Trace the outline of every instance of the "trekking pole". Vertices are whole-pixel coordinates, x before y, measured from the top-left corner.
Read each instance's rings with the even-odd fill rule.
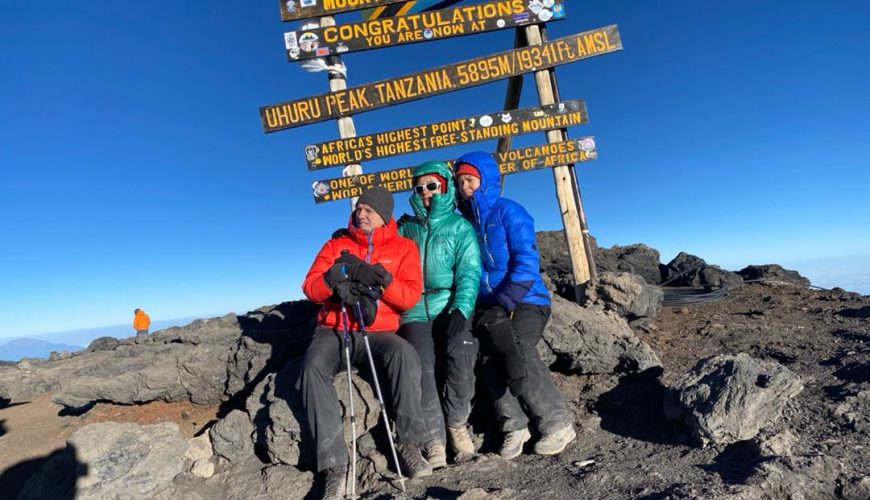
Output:
[[[405,479],[402,473],[393,439],[392,432],[384,402],[371,350],[360,304],[357,302],[355,309],[360,333],[362,334],[370,366],[378,400],[386,429],[394,463],[398,474],[398,479],[402,492],[406,492],[405,485]]]
[[[348,317],[345,305],[342,302],[341,307],[343,334],[344,345],[348,384],[350,418],[352,434],[352,450],[351,473],[351,493],[350,498],[356,498],[357,462],[357,448],[356,425],[354,407],[353,387],[351,369],[350,344],[351,341],[348,328]]]

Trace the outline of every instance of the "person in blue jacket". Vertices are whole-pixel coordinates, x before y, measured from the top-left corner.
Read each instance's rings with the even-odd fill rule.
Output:
[[[523,446],[532,437],[529,428],[530,416],[542,438],[533,445],[535,454],[552,455],[560,453],[576,436],[572,416],[536,348],[550,315],[550,296],[541,279],[533,219],[521,205],[501,196],[501,175],[497,164],[490,154],[483,152],[472,152],[459,157],[454,166],[460,212],[472,223],[478,238],[482,267],[480,288],[472,322],[474,335],[479,339],[481,356],[480,375],[494,404],[500,430],[506,434],[499,454],[508,460],[522,454]]]

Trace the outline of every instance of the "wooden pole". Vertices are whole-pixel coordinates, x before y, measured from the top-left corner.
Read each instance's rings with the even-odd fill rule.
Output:
[[[574,168],[569,168],[575,200],[578,212],[584,247],[588,264],[591,280],[597,279],[597,270],[595,265],[594,248],[590,235],[584,209],[576,171]],[[556,101],[561,101],[556,74],[556,68],[550,68],[551,83]],[[540,25],[542,42],[549,42],[546,24]],[[561,129],[563,140],[568,140],[568,132],[566,127]]]
[[[580,221],[581,216],[574,192],[572,181],[571,166],[567,165],[553,167],[554,179],[557,197],[562,217],[575,283],[578,301],[582,298],[585,287],[591,277],[590,264],[588,260]],[[552,77],[548,69],[533,72],[539,97],[539,103],[543,105],[556,103]],[[536,24],[524,28],[528,45],[540,45],[542,41],[541,29]],[[554,143],[563,141],[563,134],[561,130],[551,130],[546,133],[548,143]]]
[[[522,74],[509,78],[508,81],[503,109],[506,110],[518,109],[521,96],[524,78]],[[510,149],[512,141],[512,136],[498,138],[497,149],[498,152],[504,152]],[[514,49],[518,48],[525,45],[525,34],[521,28],[517,28],[515,32]]]
[[[346,138],[355,137],[357,136],[352,116],[338,118],[337,122],[340,138]],[[329,92],[335,92],[347,89],[346,77],[337,72],[328,72]],[[342,171],[342,176],[347,177],[363,174],[363,172],[361,164],[348,164]],[[320,19],[320,27],[335,26],[335,19],[331,16],[325,16]],[[341,57],[337,55],[329,55],[326,60],[328,65],[336,65],[341,64]],[[354,196],[351,200],[351,209],[354,210],[358,198]]]

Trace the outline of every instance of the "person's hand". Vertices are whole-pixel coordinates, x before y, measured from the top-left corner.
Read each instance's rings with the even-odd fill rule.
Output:
[[[467,328],[467,320],[461,311],[455,308],[449,315],[446,330],[447,339],[460,334]]]
[[[335,264],[344,266],[345,275],[350,279],[354,280],[356,275],[361,267],[369,267],[369,264],[368,264],[355,255],[346,250],[343,250],[340,256],[335,260]]]
[[[496,302],[509,314],[513,312],[516,307],[516,303],[508,294],[504,293],[499,293],[495,298]]]
[[[354,275],[350,275],[351,278],[368,287],[378,287],[376,286],[387,287],[394,277],[379,263],[376,264],[360,266],[356,269],[356,273]]]
[[[352,306],[356,304],[359,300],[359,293],[356,286],[356,283],[348,280],[344,280],[335,286],[332,298],[343,305]]]
[[[482,312],[475,317],[475,323],[481,327],[488,328],[494,325],[510,320],[506,311],[503,307],[497,305],[493,305],[488,307]]]
[[[339,284],[347,281],[347,277],[342,265],[343,264],[335,263],[323,274],[324,280],[331,290],[335,290]]]

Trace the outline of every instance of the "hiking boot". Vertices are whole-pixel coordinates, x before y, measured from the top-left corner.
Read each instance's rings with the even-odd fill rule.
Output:
[[[562,452],[569,443],[576,437],[576,433],[572,424],[567,427],[545,435],[534,445],[534,453],[541,455],[554,455]]]
[[[441,442],[434,440],[423,446],[423,455],[427,462],[435,469],[441,468],[447,466],[446,451],[445,447]]]
[[[336,466],[326,470],[323,493],[321,497],[322,500],[340,500],[345,498],[346,488],[346,466]]]
[[[475,454],[475,449],[474,444],[466,427],[464,425],[459,427],[448,427],[447,429],[448,439],[455,454],[459,454],[461,453],[471,455]]]
[[[532,437],[527,427],[520,430],[507,432],[503,443],[499,453],[500,456],[508,460],[515,458],[521,454],[523,450],[523,445]]]
[[[398,444],[396,446],[402,469],[402,473],[405,477],[414,478],[428,476],[432,475],[433,471],[432,465],[424,459],[417,445],[409,444]]]

